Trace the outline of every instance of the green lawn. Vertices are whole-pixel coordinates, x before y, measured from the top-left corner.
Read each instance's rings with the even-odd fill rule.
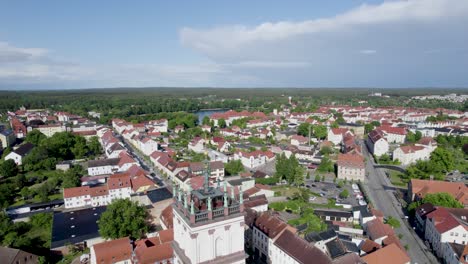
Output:
[[[390,170],[387,170],[387,173],[388,171],[390,177],[390,181],[393,185],[397,186],[406,187],[407,185],[407,181],[404,179],[402,179],[403,174],[399,172]]]
[[[292,197],[294,194],[299,192],[300,190],[300,188],[292,186],[276,186],[272,187],[272,189],[275,193],[279,194],[278,196]]]

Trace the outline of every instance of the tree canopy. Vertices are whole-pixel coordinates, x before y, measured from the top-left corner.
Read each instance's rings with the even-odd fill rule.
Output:
[[[114,239],[129,236],[134,239],[141,238],[144,234],[148,232],[149,227],[147,221],[148,215],[145,208],[128,199],[117,199],[112,202],[101,216],[98,223],[100,235],[105,238]]]
[[[240,160],[233,160],[225,164],[225,170],[227,175],[237,175],[244,170],[244,168]]]
[[[441,193],[427,194],[423,199],[419,201],[413,202],[408,206],[408,211],[412,211],[421,205],[425,203],[430,203],[435,206],[439,206],[451,208],[464,208],[463,204],[456,200],[454,197],[447,193]]]
[[[304,181],[304,169],[299,163],[294,154],[287,158],[283,152],[282,154],[277,156],[275,167],[276,167],[276,172],[275,176],[281,179],[285,179],[288,183],[296,185],[301,185]]]

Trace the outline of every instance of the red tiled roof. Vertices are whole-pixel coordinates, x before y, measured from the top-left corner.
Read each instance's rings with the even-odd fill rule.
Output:
[[[114,174],[108,178],[107,184],[109,189],[115,189],[126,188],[130,187],[131,189],[131,183],[130,178],[128,174]]]
[[[374,220],[367,222],[367,232],[369,236],[372,240],[375,240],[389,235],[394,234],[394,232],[390,225],[386,224],[385,224],[379,219],[374,219]]]
[[[171,244],[174,239],[173,229],[168,229],[166,230],[159,231],[157,236],[136,241],[135,246],[135,253],[139,263],[154,263],[170,259],[172,259],[173,255],[173,250]]]
[[[109,191],[107,185],[102,185],[104,186],[99,186],[90,188],[90,195],[91,197],[95,197],[107,195],[109,194]]]
[[[403,264],[410,263],[410,259],[407,254],[396,245],[392,244],[367,255],[361,258],[368,264]]]
[[[382,246],[375,242],[370,239],[366,239],[362,244],[361,247],[361,251],[363,251],[368,254],[377,250],[381,248],[381,247]]]
[[[255,222],[255,226],[268,236],[268,237],[273,239],[278,235],[284,230],[287,228],[287,224],[282,221],[275,216],[271,215],[271,213],[269,212],[264,212],[257,218]]]
[[[128,237],[118,239],[104,242],[93,245],[97,264],[98,263],[103,264],[110,264],[126,260],[130,260],[132,256],[132,246]]]
[[[364,159],[361,155],[348,153],[346,154],[339,154],[338,156],[337,165],[340,166],[358,168],[365,168]]]
[[[403,151],[402,152],[406,154],[413,153],[426,149],[423,146],[409,145],[406,146],[402,146],[399,148]]]
[[[80,186],[82,187],[64,188],[63,193],[64,198],[78,197],[81,196],[90,195],[90,187],[88,186]]]
[[[424,198],[428,194],[438,193],[443,192],[448,193],[463,204],[468,204],[467,189],[466,185],[461,182],[447,182],[443,181],[427,180],[411,179],[411,183],[412,193],[420,198]]]
[[[161,213],[160,218],[161,220],[167,228],[173,228],[173,210],[172,205],[168,205]]]

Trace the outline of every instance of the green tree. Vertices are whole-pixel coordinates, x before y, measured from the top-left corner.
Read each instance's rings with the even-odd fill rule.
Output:
[[[319,174],[316,174],[314,181],[316,182],[320,182],[320,181],[321,178]]]
[[[218,119],[218,127],[223,128],[225,128],[227,126],[226,122],[223,118],[219,118],[221,119]]]
[[[408,211],[412,211],[421,205],[425,203],[430,203],[434,205],[435,206],[439,206],[451,208],[464,208],[463,204],[456,200],[454,197],[447,193],[443,193],[427,194],[422,200],[414,202],[412,202],[408,207]]]
[[[309,136],[309,129],[310,129],[312,133],[312,129],[311,124],[307,123],[302,123],[298,126],[297,130],[297,134],[300,135],[307,137]]]
[[[334,166],[332,161],[326,156],[324,156],[320,164],[317,169],[317,171],[324,173],[333,172],[334,170]]]
[[[63,188],[67,188],[76,187],[80,186],[80,176],[75,170],[71,169],[64,173],[62,185]]]
[[[422,137],[422,133],[420,131],[416,131],[415,136],[415,140],[416,142],[420,140]]]
[[[430,157],[430,161],[433,165],[435,172],[448,172],[454,169],[454,159],[452,153],[445,149],[440,147],[438,147],[431,153]]]
[[[386,217],[385,223],[389,225],[393,228],[399,228],[401,225],[400,221],[397,219],[391,216],[390,215],[387,219]]]
[[[340,191],[339,197],[343,199],[346,198],[350,197],[349,196],[349,191],[346,189],[344,189],[341,193]]]
[[[339,182],[338,180],[337,187],[339,188],[343,188],[344,186],[344,181],[340,180]]]
[[[202,124],[205,125],[210,125],[210,120],[209,116],[204,116],[202,120]]]
[[[240,160],[233,160],[225,164],[225,170],[227,175],[237,175],[244,170],[244,168]]]
[[[416,137],[414,133],[410,131],[409,130],[406,136],[406,141],[412,143],[416,142]]]
[[[5,161],[0,164],[0,176],[5,177],[12,177],[18,174],[18,168],[17,166],[13,160],[10,159]]]
[[[148,215],[145,208],[128,199],[119,199],[112,202],[101,216],[98,223],[100,235],[105,238],[114,239],[129,236],[134,239],[136,238],[140,238],[147,232],[149,227],[147,221]]]
[[[103,152],[102,149],[101,145],[97,136],[92,136],[94,137],[91,137],[88,143],[88,148],[90,152],[94,155],[98,155],[102,153]]]
[[[373,124],[369,123],[367,124],[365,124],[364,127],[365,133],[367,134],[373,130],[374,130],[375,126]]]
[[[47,139],[47,137],[37,129],[33,129],[31,132],[27,133],[25,140],[27,142],[29,142],[37,146],[38,145],[40,145],[43,141]]]
[[[294,185],[299,186],[303,184],[304,184],[304,168],[301,166],[299,165],[294,168],[293,180],[292,181]]]
[[[313,133],[316,138],[320,139],[324,139],[327,135],[327,130],[326,126],[322,125],[315,125],[313,128]]]

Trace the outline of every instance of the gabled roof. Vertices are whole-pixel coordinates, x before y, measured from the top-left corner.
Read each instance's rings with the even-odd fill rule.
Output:
[[[114,174],[108,178],[107,183],[109,189],[115,189],[126,188],[130,187],[131,189],[131,185],[130,176],[129,178],[128,174]]]
[[[65,188],[64,187],[63,193],[63,197],[66,198],[77,197],[81,196],[90,195],[90,187],[88,186],[79,186],[81,187]]]
[[[352,154],[348,153],[346,154],[339,154],[338,156],[337,165],[340,166],[358,168],[365,168],[364,159],[361,155],[357,154]]]
[[[361,258],[368,264],[403,264],[410,263],[410,259],[407,254],[396,245],[392,244],[367,255]]]
[[[128,237],[118,239],[104,242],[93,245],[97,264],[98,263],[103,264],[110,264],[126,260],[130,260],[132,256],[132,246]]]
[[[167,228],[173,228],[173,210],[172,205],[168,205],[161,213],[160,218],[163,223],[164,223]]]
[[[394,232],[390,225],[386,224],[384,224],[379,218],[367,222],[366,227],[367,225],[367,232],[369,236],[372,240],[375,240],[389,235],[394,234]]]
[[[34,147],[34,145],[28,142],[25,143],[20,146],[20,147],[13,151],[15,153],[23,157],[27,155]]]
[[[368,254],[377,250],[381,248],[381,245],[375,242],[370,239],[366,239],[361,245],[361,251],[362,251]]]
[[[428,214],[427,215],[427,219],[431,221],[434,225],[436,230],[441,234],[451,230],[456,227],[461,226],[466,229],[468,229],[468,226],[459,219],[457,219],[457,217],[450,213],[448,209],[443,207],[437,207],[437,209]],[[468,209],[461,209],[466,213],[463,215],[465,219],[464,221],[466,221],[468,214]]]
[[[257,218],[254,225],[266,235],[270,238],[273,239],[284,230],[287,228],[287,224],[285,223],[275,216],[274,216],[269,212],[264,212]]]
[[[332,263],[331,259],[323,252],[319,249],[301,238],[295,235],[289,230],[285,230],[278,238],[274,243],[275,245],[299,263],[304,264],[311,263],[311,259],[316,263],[325,264]]]
[[[158,262],[170,259],[172,260],[173,255],[173,251],[171,243],[174,239],[173,229],[166,229],[158,232],[156,236],[154,237],[143,239],[136,241],[135,253],[138,263],[158,263]]]
[[[443,192],[448,193],[463,204],[468,204],[468,198],[466,193],[468,193],[467,188],[465,184],[461,182],[447,182],[443,181],[429,180],[411,179],[411,182],[410,182],[413,194],[419,196],[417,197],[424,198],[428,194],[438,193]]]

